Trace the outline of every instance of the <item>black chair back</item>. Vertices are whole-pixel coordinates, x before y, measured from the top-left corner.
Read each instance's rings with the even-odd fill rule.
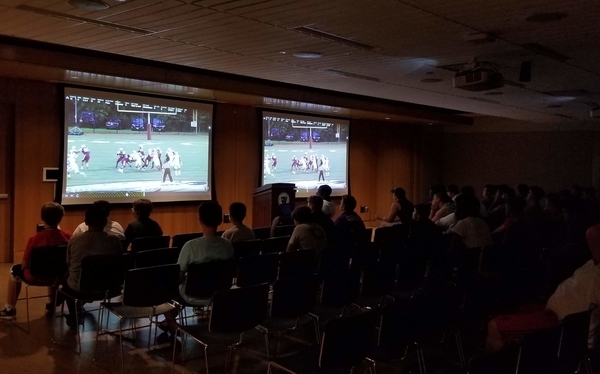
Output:
[[[157,266],[171,264],[176,264],[178,260],[181,249],[176,247],[170,247],[168,248],[163,248],[144,251],[140,252],[135,255],[135,268],[139,268]]]
[[[568,372],[575,372],[580,362],[588,354],[588,340],[590,332],[590,324],[591,316],[595,308],[586,311],[573,314],[566,316],[562,321],[562,328],[559,352],[559,365]]]
[[[122,258],[120,254],[107,254],[103,255],[95,255],[84,257],[81,264],[81,274],[79,282],[79,288],[81,293],[103,293],[110,290],[118,290],[123,283],[124,279],[124,274],[121,268],[121,260]]]
[[[519,351],[519,355],[517,359],[517,366],[515,372],[523,374],[552,373],[557,366],[557,355],[560,339],[561,327],[543,330],[526,334],[523,338]]]
[[[273,285],[273,292],[271,306],[271,317],[278,318],[297,318],[306,314],[315,307],[319,285],[319,278],[317,274],[306,275],[301,277],[277,280]]]
[[[166,265],[129,270],[125,275],[125,279],[123,293],[123,305],[135,307],[151,307],[160,305],[164,303],[171,302],[174,294],[178,293],[180,267],[176,263],[170,265]]]
[[[374,340],[374,335],[376,323],[376,315],[374,311],[370,311],[362,313],[334,318],[327,322],[322,339],[319,360],[319,367],[326,369],[339,369],[352,367],[359,364],[366,358]]]
[[[169,247],[170,240],[170,236],[166,235],[161,236],[141,237],[133,240],[131,246],[131,252],[135,253],[148,250],[163,248]]]
[[[130,270],[135,268],[135,255],[129,252],[126,252],[121,255],[121,269],[123,274]]]
[[[365,264],[363,271],[363,276],[362,295],[369,297],[381,297],[391,293],[394,290],[396,278],[396,268],[395,263],[391,262],[377,261],[376,262]]]
[[[281,236],[279,237],[275,237],[264,239],[262,243],[261,253],[263,254],[270,253],[274,253],[285,252],[291,236]]]
[[[197,233],[182,233],[173,235],[172,240],[172,242],[171,246],[174,247],[181,249],[185,243],[189,241],[203,236],[203,233],[199,232]],[[164,246],[168,248],[169,245]]]
[[[67,245],[59,245],[57,246],[47,246],[32,248],[29,267],[29,271],[32,277],[46,279],[51,279],[60,277],[67,273],[68,269],[67,260]]]
[[[202,299],[210,299],[215,292],[231,288],[233,278],[235,273],[237,262],[233,260],[220,260],[201,263],[193,263],[188,266],[186,283],[185,294],[191,297]]]
[[[319,273],[323,275],[329,272],[347,268],[350,266],[351,253],[340,248],[335,247],[333,248],[327,248],[320,251],[319,262]]]
[[[233,242],[234,254],[234,258],[238,259],[245,256],[250,256],[259,255],[261,251],[262,241],[261,239],[252,239],[254,240],[249,240]]]
[[[301,250],[290,252],[284,252],[279,255],[279,268],[278,279],[294,278],[311,274],[316,273],[316,250],[310,249],[312,250]]]
[[[209,325],[209,331],[220,333],[241,333],[254,328],[260,324],[267,316],[269,287],[267,283],[263,284],[240,288],[219,291],[214,294],[211,301],[211,311]]]
[[[377,243],[392,243],[399,239],[407,239],[409,232],[409,225],[397,224],[392,226],[384,227],[380,227],[375,230],[374,239],[373,241]]]
[[[273,231],[274,233],[273,237],[286,236],[291,236],[294,230],[295,226],[296,225],[283,225],[279,226],[276,226]]]
[[[274,253],[272,254],[268,254],[242,257],[238,261],[238,270],[236,280],[236,285],[239,287],[245,287],[265,283],[271,284],[277,279],[279,260],[279,254]]]
[[[324,278],[321,292],[320,305],[326,307],[341,307],[349,305],[357,299],[360,294],[360,283],[361,269],[352,268],[354,269],[347,268],[328,273]]]
[[[271,227],[269,225],[268,227],[254,228],[253,229],[256,239],[261,239],[261,240],[269,238],[270,236]]]

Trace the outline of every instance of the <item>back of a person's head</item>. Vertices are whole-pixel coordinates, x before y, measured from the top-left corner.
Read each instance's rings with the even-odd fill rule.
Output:
[[[553,208],[562,208],[562,199],[560,195],[556,193],[550,193],[545,196],[547,206],[551,206]]]
[[[459,195],[455,201],[456,205],[456,209],[455,213],[457,220],[463,219],[469,217],[479,217],[480,203],[478,199],[474,196],[464,195]]]
[[[199,220],[206,226],[216,228],[222,223],[222,208],[219,204],[215,202],[210,201],[201,204],[198,209],[199,216]]]
[[[518,184],[517,187],[518,195],[522,197],[526,198],[530,188],[527,184]]]
[[[397,199],[402,200],[406,198],[406,192],[403,188],[399,187],[396,188],[392,190],[392,192]]]
[[[102,230],[106,224],[107,219],[106,215],[106,211],[101,206],[93,205],[87,209],[85,213],[85,221],[86,225],[92,229]]]
[[[504,184],[501,184],[497,186],[497,192],[501,193],[499,194],[502,195],[504,194],[511,189],[510,188],[508,185]]]
[[[507,199],[515,198],[517,196],[515,190],[511,188],[508,188],[504,193],[504,198]]]
[[[596,190],[594,189],[595,188],[590,186],[584,188],[583,191],[585,197],[591,199],[595,199],[596,197]]]
[[[41,208],[41,218],[44,223],[49,226],[53,227],[58,226],[62,219],[64,215],[64,208],[60,204],[53,202],[49,202],[44,204]]]
[[[467,185],[462,187],[461,188],[461,194],[465,195],[474,196],[475,198],[475,191],[473,187],[469,185]]]
[[[564,200],[565,199],[570,198],[574,196],[571,191],[567,189],[562,189],[564,190],[559,190],[557,194]]]
[[[353,211],[354,211],[357,205],[357,201],[356,200],[353,196],[349,195],[344,195],[342,198],[341,203],[344,207],[344,211],[348,212]]]
[[[244,204],[240,202],[233,202],[229,207],[229,212],[231,219],[241,222],[245,219],[247,213],[247,209],[245,205],[246,204]]]
[[[593,260],[595,264],[600,264],[600,225],[595,225],[588,228],[586,232],[586,237],[589,249],[592,255]]]
[[[325,199],[327,199],[331,196],[332,192],[332,188],[328,185],[325,184],[320,186],[317,191],[317,194]]]
[[[133,202],[133,210],[138,214],[140,218],[149,218],[150,215],[152,211],[152,203],[150,200],[146,199],[139,199]]]
[[[446,193],[437,193],[433,196],[436,197],[444,204],[449,202],[452,201],[452,197],[451,199]]]
[[[318,195],[310,195],[308,199],[308,203],[312,206],[311,210],[315,212],[322,211],[323,204],[324,198]]]
[[[100,200],[96,201],[92,204],[98,206],[104,209],[107,217],[110,215],[110,204],[108,201],[104,200]]]
[[[495,195],[498,189],[498,186],[491,184],[486,184],[484,187],[486,191],[486,196],[491,196]]]
[[[302,206],[295,209],[294,210],[291,215],[293,220],[301,224],[304,223],[310,223],[313,221],[312,216],[311,209],[307,206]]]
[[[457,195],[456,194],[460,193],[457,185],[449,185],[447,188],[447,192]]]

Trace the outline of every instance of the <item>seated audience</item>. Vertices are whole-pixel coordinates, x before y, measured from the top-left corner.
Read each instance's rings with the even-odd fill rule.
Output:
[[[461,187],[461,193],[459,194],[466,195],[476,197],[475,191],[473,187],[469,185],[468,185]],[[479,210],[481,219],[482,218],[486,218],[487,216],[487,208],[481,200],[480,202],[480,210]],[[454,198],[455,202],[456,198]]]
[[[318,251],[327,247],[328,244],[326,234],[322,227],[313,222],[313,215],[310,208],[306,206],[295,208],[292,213],[292,217],[294,220],[296,226],[291,236],[287,247],[287,251],[314,249]]]
[[[11,267],[11,275],[9,276],[7,288],[7,298],[4,307],[0,312],[0,318],[13,320],[16,316],[16,304],[21,288],[21,282],[16,281],[16,276],[29,282],[50,282],[54,280],[41,279],[33,278],[29,272],[30,257],[32,249],[38,247],[61,245],[66,245],[71,237],[71,233],[57,228],[64,215],[64,208],[59,204],[52,202],[43,205],[41,209],[41,218],[44,223],[44,229],[30,237],[27,242],[23,255],[21,264],[16,264]],[[56,286],[48,287],[48,292],[49,298],[46,305],[46,315],[51,316],[54,311],[54,301]]]
[[[317,195],[323,198],[323,204],[322,211],[330,218],[335,215],[335,204],[331,201],[331,197],[332,190],[329,185],[321,185],[318,189],[316,195]]]
[[[440,237],[442,233],[442,229],[435,223],[429,219],[429,209],[427,204],[417,204],[414,209],[413,218],[409,235],[416,246],[418,248],[429,251],[441,243]]]
[[[107,221],[106,211],[100,205],[93,205],[85,212],[85,223],[88,227],[87,231],[71,238],[67,248],[67,258],[69,274],[67,280],[63,284],[63,289],[70,290],[79,291],[79,282],[81,274],[81,267],[83,259],[88,256],[106,254],[122,254],[122,249],[121,242],[119,238],[104,231]],[[73,299],[67,299],[67,304],[69,312],[69,316],[67,316],[67,325],[74,327],[76,322],[75,315],[81,306],[80,304],[76,307]]]
[[[460,195],[456,200],[456,210],[455,214],[457,222],[451,230],[455,235],[455,240],[467,249],[474,248],[479,248],[491,245],[492,241],[489,229],[487,225],[479,216],[479,205],[478,201],[474,196]]]
[[[217,202],[205,202],[198,208],[199,221],[202,227],[203,236],[189,241],[183,245],[178,261],[180,268],[180,279],[179,294],[175,298],[179,297],[191,304],[198,304],[208,301],[191,297],[185,294],[186,280],[186,273],[189,265],[193,263],[203,263],[213,261],[229,260],[233,258],[234,252],[232,243],[228,240],[216,235],[218,227],[222,222],[222,208]],[[165,338],[157,338],[157,343],[160,344],[173,339],[178,326],[175,320],[177,313],[175,311],[165,314],[166,319],[158,326],[163,330],[170,333],[172,337],[161,335]]]
[[[483,203],[487,210],[489,209],[493,201],[497,191],[497,186],[490,184],[486,184],[488,185],[485,185],[482,191],[482,197],[481,202]]]
[[[561,283],[545,305],[534,305],[523,308],[519,313],[508,315],[502,315],[492,319],[488,325],[488,333],[485,347],[489,351],[499,351],[511,344],[524,335],[532,332],[557,326],[568,315],[588,310],[594,305],[600,305],[600,224],[588,229],[586,235],[592,259],[576,270],[572,277]],[[596,308],[592,315],[589,333],[588,346],[592,347],[600,321],[600,309]]]
[[[311,210],[313,218],[313,222],[320,226],[323,229],[327,236],[329,247],[333,244],[335,233],[336,228],[334,223],[330,217],[323,212],[322,208],[323,200],[321,196],[315,195],[311,195],[308,199],[308,206]]]
[[[101,207],[106,211],[107,221],[104,231],[108,233],[116,236],[120,239],[125,239],[124,231],[121,225],[117,222],[109,219],[110,213],[110,202],[103,200],[99,200],[93,203]],[[76,236],[88,230],[88,226],[83,221],[75,230],[72,236]]]
[[[430,211],[429,218],[432,222],[436,222],[440,219],[454,212],[455,210],[455,206],[454,202],[447,194],[443,193],[436,193],[433,198]]]
[[[393,202],[390,208],[390,211],[387,216],[376,215],[376,219],[381,221],[381,227],[389,226],[395,224],[403,224],[408,225],[411,223],[414,206],[406,197],[406,191],[402,188],[398,187],[391,191],[393,195]]]
[[[228,239],[232,242],[242,241],[255,239],[255,235],[252,229],[244,224],[243,225],[243,221],[246,216],[247,209],[244,203],[238,202],[233,202],[229,207],[230,220],[233,226],[227,230],[222,234],[222,238]]]
[[[125,248],[136,238],[155,236],[162,236],[163,232],[159,224],[150,218],[150,215],[152,211],[152,204],[150,200],[144,199],[139,199],[134,201],[132,210],[136,218],[136,220],[128,225],[125,231]]]
[[[527,199],[527,196],[529,192],[530,188],[528,185],[524,184],[518,184],[517,187],[517,196],[518,196],[524,199]]]
[[[453,201],[455,198],[459,193],[459,191],[458,186],[454,185],[449,185],[446,190],[446,193]]]
[[[535,186],[531,186],[529,192],[527,196],[527,206],[524,211],[524,216],[538,223],[543,220],[544,213],[544,209],[542,205],[542,200],[545,195],[544,191],[541,187]]]
[[[366,227],[362,219],[355,211],[357,204],[356,200],[353,196],[349,195],[344,195],[342,198],[340,207],[342,212],[337,218],[334,223],[338,229],[338,233],[358,230],[365,229]]]

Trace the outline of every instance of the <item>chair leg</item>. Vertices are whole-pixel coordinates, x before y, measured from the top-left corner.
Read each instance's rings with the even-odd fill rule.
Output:
[[[317,317],[313,317],[313,321],[315,330],[315,333],[317,344],[320,344],[320,333],[319,322],[319,318]]]
[[[419,366],[419,368],[420,374],[426,374],[426,370],[425,361],[422,349],[420,346],[417,346],[417,355]]]
[[[270,359],[270,355],[269,346],[270,345],[269,338],[268,330],[264,330],[265,341],[266,347],[266,354],[268,359]]]
[[[171,373],[175,372],[174,371],[175,362],[176,348],[177,344],[173,344],[173,351],[172,362],[172,366]],[[177,341],[177,337],[179,332],[178,328],[175,333],[175,342]],[[182,346],[183,344],[183,337],[182,339]],[[183,350],[183,347],[182,348]]]
[[[455,338],[456,340],[459,357],[460,364],[462,368],[466,368],[466,359],[465,361],[463,346],[461,337],[460,330],[457,330],[455,334]]]
[[[81,348],[81,340],[79,324],[79,301],[78,299],[74,299],[75,305],[75,317],[76,323],[75,327],[77,330],[77,334],[78,346],[79,350],[78,353],[80,354],[82,349]],[[83,319],[83,314],[81,316]]]
[[[204,348],[204,356],[205,360],[206,374],[210,374],[209,373],[208,356],[207,351],[208,346],[205,345]]]
[[[119,317],[119,341],[120,345],[121,363],[121,372],[124,373],[124,360],[123,341],[122,321],[121,317],[120,319]]]
[[[27,284],[25,285],[26,297],[26,308],[27,326],[27,333],[31,332],[30,331],[30,325],[29,306],[29,300],[28,289],[29,285]]]
[[[372,374],[376,374],[376,361],[367,357],[366,359],[369,363],[369,373]]]

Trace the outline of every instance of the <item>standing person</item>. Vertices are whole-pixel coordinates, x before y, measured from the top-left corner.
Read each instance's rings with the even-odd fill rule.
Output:
[[[124,249],[135,239],[140,237],[159,236],[163,236],[163,231],[158,223],[150,218],[150,215],[153,209],[151,201],[146,199],[139,199],[133,202],[132,212],[136,218],[136,220],[130,223],[125,230],[125,238]]]
[[[202,227],[203,236],[189,241],[183,245],[177,264],[180,266],[180,278],[179,295],[176,295],[191,304],[196,304],[207,301],[205,300],[193,298],[185,294],[186,282],[186,273],[190,264],[233,259],[234,254],[233,245],[229,240],[217,236],[217,231],[218,227],[222,222],[222,208],[217,202],[205,202],[198,208],[199,221]],[[165,314],[166,319],[158,326],[162,330],[171,333],[171,338],[167,335],[162,335],[157,338],[157,343],[161,344],[173,339],[178,326],[175,320],[177,312],[170,312]]]
[[[172,167],[171,159],[168,154],[167,154],[165,158],[165,162],[162,164],[163,178],[162,182],[165,183],[167,177],[167,175],[171,184],[173,180],[171,173],[171,165]]]
[[[88,230],[70,239],[67,249],[67,258],[69,273],[67,280],[63,285],[63,289],[69,290],[80,291],[79,286],[82,262],[85,257],[104,254],[122,254],[121,240],[116,236],[108,233],[104,231],[107,224],[107,217],[105,209],[96,204],[87,209],[85,216],[85,220]],[[81,306],[80,304],[76,307],[73,299],[67,298],[67,304],[69,312],[66,321],[67,325],[74,328],[76,321],[75,316]]]
[[[51,282],[52,280],[34,278],[29,272],[30,258],[32,249],[38,247],[61,245],[66,245],[71,238],[71,233],[58,228],[64,214],[64,208],[59,204],[50,202],[43,205],[41,209],[41,218],[44,223],[44,229],[29,238],[23,255],[21,264],[16,264],[11,267],[11,274],[8,280],[7,291],[7,298],[4,307],[0,312],[0,318],[13,320],[16,316],[16,304],[21,288],[21,282],[17,282],[15,277],[17,276],[29,282]],[[46,315],[52,316],[54,309],[54,299],[56,291],[56,286],[48,287],[48,292],[49,298],[46,305]]]
[[[407,225],[411,223],[413,213],[414,209],[414,205],[406,197],[406,191],[402,188],[399,187],[392,190],[394,200],[390,208],[390,211],[387,216],[376,215],[376,219],[383,221],[380,226],[384,227],[399,223]]]
[[[91,156],[91,152],[90,151],[85,145],[81,145],[81,152],[83,156],[82,159],[81,164],[82,170],[84,167],[89,168],[89,161]]]
[[[313,215],[310,208],[307,206],[303,206],[295,209],[292,213],[292,217],[296,226],[290,238],[287,248],[287,252],[298,250],[303,250],[314,249],[318,251],[327,247],[327,238],[324,230],[317,224],[313,222]]]
[[[271,157],[272,163],[272,170],[275,171],[276,171],[277,167],[277,157],[273,152]]]
[[[117,159],[115,168],[117,168],[121,162],[122,162],[126,155],[125,150],[124,152],[123,148],[119,148],[119,149],[116,155],[116,159]]]
[[[323,205],[322,210],[327,216],[331,218],[335,215],[335,204],[331,201],[331,197],[332,189],[329,185],[321,185],[318,189],[316,195],[323,197]],[[320,169],[320,174],[322,174],[323,169]]]
[[[92,205],[99,206],[105,210],[106,214],[107,222],[104,228],[105,232],[116,236],[121,240],[125,239],[124,231],[121,225],[117,222],[109,219],[110,213],[110,202],[103,200],[99,200],[95,202]],[[88,231],[88,227],[84,221],[79,225],[77,227],[73,233],[73,236],[76,236],[84,232]]]
[[[243,221],[246,216],[247,209],[244,203],[238,202],[233,202],[229,207],[229,212],[231,221],[234,226],[227,230],[222,234],[222,238],[227,239],[232,242],[242,241],[255,239],[255,235],[252,229],[244,224],[243,225]]]

